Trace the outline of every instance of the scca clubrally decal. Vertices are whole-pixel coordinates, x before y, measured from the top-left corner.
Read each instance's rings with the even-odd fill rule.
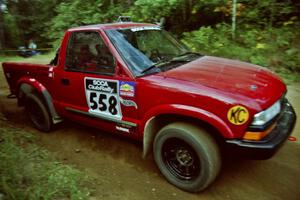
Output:
[[[85,80],[85,88],[87,101],[89,108],[89,112],[96,115],[112,118],[121,119],[122,115],[120,106],[119,91],[119,86],[118,81],[114,80],[104,79],[90,78],[86,77]]]

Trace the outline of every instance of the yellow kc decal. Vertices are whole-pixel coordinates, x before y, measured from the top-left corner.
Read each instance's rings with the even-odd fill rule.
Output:
[[[249,118],[249,114],[248,110],[244,107],[239,105],[236,105],[228,110],[227,117],[230,122],[235,125],[241,125],[247,122]]]

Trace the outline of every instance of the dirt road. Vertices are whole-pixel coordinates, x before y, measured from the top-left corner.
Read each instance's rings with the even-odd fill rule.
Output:
[[[87,172],[90,176],[95,178],[96,184],[96,188],[92,195],[94,199],[120,199],[124,200],[163,199],[173,200],[177,199],[202,200],[246,199],[256,200],[283,199],[296,200],[300,198],[300,125],[299,121],[293,133],[299,140],[295,142],[288,141],[283,147],[272,159],[264,161],[234,160],[225,160],[221,174],[213,185],[204,192],[196,194],[192,194],[184,192],[169,184],[160,173],[156,167],[151,157],[145,160],[141,157],[142,149],[140,144],[90,128],[69,122],[64,122],[54,131],[49,134],[44,134],[39,132],[32,128],[31,124],[24,114],[23,109],[17,108],[15,99],[7,99],[8,89],[2,73],[2,68],[0,68],[0,110],[5,116],[10,123],[17,127],[37,134],[39,139],[40,144],[50,151],[55,153],[63,162],[73,165]],[[288,97],[296,109],[299,117],[300,115],[300,84],[295,84],[289,87]]]

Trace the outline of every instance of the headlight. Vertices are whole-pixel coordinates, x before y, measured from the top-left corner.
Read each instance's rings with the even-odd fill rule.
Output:
[[[280,100],[279,100],[270,107],[267,109],[254,115],[254,117],[251,125],[263,125],[268,122],[272,119],[278,114],[280,113],[281,107]]]

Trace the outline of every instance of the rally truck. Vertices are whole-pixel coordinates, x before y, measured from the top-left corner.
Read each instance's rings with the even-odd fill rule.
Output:
[[[220,171],[223,151],[233,155],[238,154],[248,158],[263,159],[271,157],[289,137],[295,125],[296,115],[292,106],[285,97],[287,90],[286,85],[272,72],[262,67],[247,63],[223,58],[202,55],[191,50],[156,24],[125,22],[117,23],[92,25],[73,28],[67,30],[55,57],[49,65],[7,62],[3,63],[3,70],[11,92],[10,97],[15,96],[19,106],[23,106],[34,126],[41,131],[48,132],[58,123],[65,119],[140,141],[143,145],[143,155],[146,159],[151,152],[160,171],[170,183],[185,191],[197,192],[205,189],[215,180]]]

